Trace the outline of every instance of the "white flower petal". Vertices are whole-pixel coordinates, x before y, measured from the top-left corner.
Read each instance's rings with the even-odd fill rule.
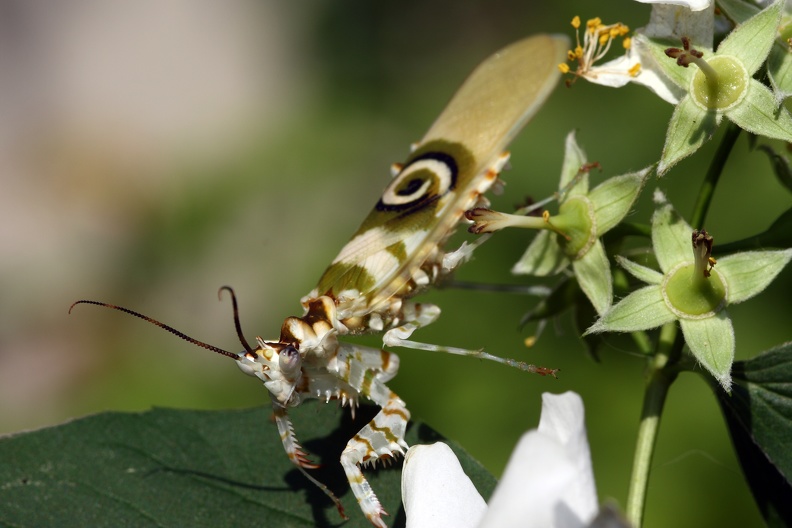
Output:
[[[463,528],[476,526],[486,511],[487,505],[463,470],[452,450],[445,443],[440,442],[430,445],[417,445],[410,448],[405,457],[402,475],[402,499],[407,519],[406,528],[421,528],[429,526],[436,528]]]
[[[576,496],[573,508],[581,518],[587,519],[596,514],[598,510],[598,503],[585,422],[585,412],[582,399],[576,392],[568,391],[559,395],[548,393],[543,393],[542,398],[543,403],[538,431],[556,439],[566,448],[568,456],[573,459],[577,468],[577,480],[573,485],[574,489],[570,490]]]
[[[710,0],[636,0],[641,3],[652,4],[671,5],[684,7],[689,9],[694,12],[703,10],[708,8],[715,3]]]
[[[539,429],[524,434],[511,457],[504,474],[493,495],[487,513],[478,528],[521,528],[542,527],[577,528],[585,526],[598,512],[597,500],[585,427],[583,403],[579,396],[571,391],[560,395],[543,394],[543,408]]]
[[[639,38],[633,38],[631,49],[625,54],[613,60],[591,68],[585,77],[587,81],[606,86],[618,88],[631,82],[648,88],[664,100],[672,104],[677,104],[685,92],[665,76],[658,73],[659,69],[650,51],[643,40]],[[632,76],[629,71],[640,63],[640,69],[637,75]]]
[[[629,73],[630,69],[640,62],[636,54],[628,53],[610,61],[597,66],[591,67],[585,75],[585,79],[592,83],[616,88],[624,86],[629,83],[635,81],[635,78],[631,77]]]

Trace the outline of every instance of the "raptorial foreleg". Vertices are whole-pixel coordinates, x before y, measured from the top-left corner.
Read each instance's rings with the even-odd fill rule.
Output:
[[[341,463],[354,494],[364,514],[371,523],[379,528],[387,527],[381,517],[388,514],[381,505],[370,485],[363,475],[359,466],[363,464],[367,465],[393,458],[397,454],[403,455],[408,447],[404,439],[405,431],[410,415],[403,401],[394,393],[389,391],[386,386],[375,379],[372,383],[368,396],[382,407],[381,411],[349,441],[341,456]]]

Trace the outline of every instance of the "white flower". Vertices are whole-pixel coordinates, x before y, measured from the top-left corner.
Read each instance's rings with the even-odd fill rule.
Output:
[[[599,18],[590,19],[586,23],[581,37],[581,23],[578,16],[571,23],[578,33],[576,48],[568,52],[569,61],[577,64],[573,70],[568,64],[560,65],[561,71],[575,76],[568,83],[574,82],[574,78],[580,77],[592,83],[616,88],[632,83],[643,85],[667,102],[677,104],[684,94],[661,70],[650,49],[648,39],[669,39],[676,42],[685,36],[697,45],[712,46],[714,26],[714,3],[708,0],[686,1],[637,0],[653,4],[649,23],[636,31],[633,38],[627,38],[628,27],[621,23],[603,24]],[[615,38],[624,38],[625,53],[605,63],[600,62],[612,48],[611,44]]]
[[[654,4],[665,4],[685,7],[693,11],[700,11],[708,8],[714,3],[710,0],[694,0],[690,1],[682,0],[636,0],[641,3]]]
[[[430,526],[434,528],[521,528],[542,527],[577,528],[587,526],[597,515],[599,508],[584,420],[584,408],[580,396],[572,391],[560,395],[544,394],[539,427],[524,434],[511,456],[503,476],[487,506],[461,468],[457,459],[447,445],[439,443],[428,446],[414,446],[407,452],[402,477],[402,493],[408,528],[421,528]]]

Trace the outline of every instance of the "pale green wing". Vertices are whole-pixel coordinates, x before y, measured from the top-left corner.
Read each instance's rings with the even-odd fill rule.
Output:
[[[393,296],[405,294],[405,286],[454,229],[467,209],[471,208],[495,180],[504,149],[524,125],[538,110],[550,94],[560,76],[557,65],[564,60],[570,42],[563,36],[537,35],[517,42],[492,55],[474,70],[383,193],[380,200],[353,237],[325,272],[310,297],[328,294],[357,315],[368,313]]]

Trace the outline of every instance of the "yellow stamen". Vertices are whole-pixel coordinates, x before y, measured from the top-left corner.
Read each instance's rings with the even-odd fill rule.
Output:
[[[631,77],[635,77],[636,76],[640,73],[641,69],[641,63],[637,63],[631,67],[628,71],[628,72]]]
[[[598,17],[594,17],[596,18],[589,19],[586,24],[588,30],[592,32],[595,32],[602,24],[602,20]]]
[[[631,48],[631,37],[625,37],[622,42],[623,48],[627,50]]]
[[[562,74],[566,74],[569,73],[570,69],[569,65],[565,63],[560,63],[562,64],[558,64],[558,68]]]
[[[570,24],[576,29],[576,47],[572,50],[567,52],[567,58],[568,62],[577,61],[577,66],[571,66],[569,70],[561,70],[565,73],[572,73],[577,77],[584,77],[596,79],[599,74],[595,66],[600,61],[604,60],[609,51],[614,39],[623,38],[622,46],[626,49],[630,49],[631,43],[629,36],[629,27],[619,22],[607,25],[603,24],[601,18],[595,17],[586,21],[586,27],[581,39],[579,28],[581,23],[580,17],[575,16]],[[623,70],[608,73],[614,73],[633,76],[637,75],[638,70],[634,67],[631,73]]]

